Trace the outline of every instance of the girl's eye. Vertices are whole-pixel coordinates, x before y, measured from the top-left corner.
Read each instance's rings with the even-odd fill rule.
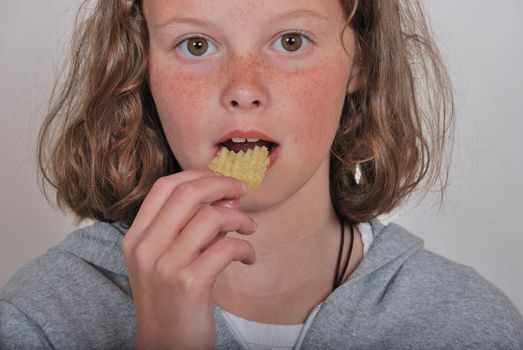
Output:
[[[288,33],[281,36],[280,39],[275,42],[275,48],[279,51],[283,50],[289,52],[294,52],[299,50],[305,45],[309,45],[310,41],[305,35],[298,33]]]
[[[190,56],[194,56],[198,57],[203,55],[207,53],[210,54],[214,53],[216,51],[216,47],[208,40],[204,38],[200,37],[192,37],[184,40],[180,42],[177,46],[182,52],[185,55]]]
[[[207,54],[211,54],[216,51],[216,47],[208,39],[201,37],[194,36],[185,39],[177,44],[176,48],[180,50],[185,56],[199,57]],[[276,50],[288,52],[295,52],[310,44],[310,38],[300,33],[295,32],[282,35],[273,45]]]

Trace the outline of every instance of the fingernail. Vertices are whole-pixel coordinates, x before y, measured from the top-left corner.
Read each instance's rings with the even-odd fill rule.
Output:
[[[248,186],[245,182],[241,181],[242,187],[245,193],[246,191],[247,193],[248,187]]]

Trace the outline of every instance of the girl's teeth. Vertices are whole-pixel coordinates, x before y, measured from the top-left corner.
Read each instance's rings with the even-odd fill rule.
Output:
[[[235,137],[230,140],[235,143],[253,142],[257,142],[261,139],[255,138],[247,138]]]

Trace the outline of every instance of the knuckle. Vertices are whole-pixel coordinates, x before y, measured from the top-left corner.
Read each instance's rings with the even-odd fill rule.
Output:
[[[172,188],[172,182],[169,177],[165,176],[157,179],[154,183],[151,189],[154,193],[161,193],[166,191],[170,191]]]
[[[198,186],[192,183],[186,183],[188,182],[180,184],[176,189],[176,192],[179,197],[188,199],[193,198],[197,198],[199,195],[200,190],[199,190]]]
[[[138,265],[143,266],[148,265],[151,258],[151,254],[147,246],[140,244],[139,243],[129,255],[131,255],[133,259]]]
[[[131,251],[132,251],[132,243],[129,237],[130,237],[129,235],[125,235],[121,243],[121,249],[124,256],[124,257],[128,257],[129,256]]]
[[[221,212],[218,208],[211,206],[209,206],[202,209],[201,208],[200,214],[202,217],[202,219],[208,222],[219,222],[223,220],[223,216]]]
[[[159,258],[154,264],[154,269],[155,273],[159,279],[161,281],[165,283],[170,281],[172,280],[175,273],[175,270],[172,263],[169,261],[164,260],[166,259]]]
[[[225,253],[230,257],[232,257],[241,246],[241,242],[235,239],[228,237],[224,237],[221,242],[222,248]]]
[[[192,271],[189,266],[185,268],[180,270],[179,270],[177,274],[177,284],[176,288],[184,294],[190,295],[198,299],[203,296],[211,290],[216,280],[216,276],[213,276],[205,274],[197,274]]]
[[[189,292],[193,290],[197,284],[197,279],[195,275],[189,269],[185,268],[178,271],[176,276],[178,277],[176,279],[177,283],[177,287],[183,291]]]

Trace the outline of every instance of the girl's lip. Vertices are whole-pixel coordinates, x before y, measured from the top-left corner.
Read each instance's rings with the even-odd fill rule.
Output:
[[[256,138],[277,144],[277,142],[267,135],[259,131],[255,130],[245,130],[247,131],[239,130],[234,130],[227,133],[221,137],[217,143],[218,144],[224,143],[234,137],[249,138]]]

